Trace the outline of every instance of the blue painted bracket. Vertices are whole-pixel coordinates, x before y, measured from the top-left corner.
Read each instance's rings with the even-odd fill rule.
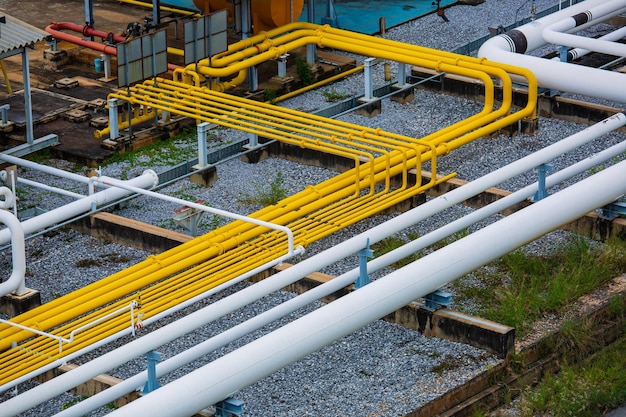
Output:
[[[148,380],[146,382],[143,389],[142,394],[147,394],[159,388],[160,384],[156,377],[156,363],[162,359],[160,354],[154,351],[150,351],[144,355],[147,359]]]
[[[370,283],[371,281],[367,273],[367,259],[373,257],[374,251],[370,248],[369,239],[368,237],[365,248],[357,252],[357,254],[359,257],[359,264],[360,272],[359,276],[356,281],[355,285],[355,289],[360,288]]]
[[[216,410],[214,415],[220,417],[240,416],[243,412],[243,401],[235,398],[230,397],[219,402],[214,406]]]
[[[538,173],[538,189],[533,198],[533,201],[536,202],[548,196],[548,193],[546,189],[546,179],[547,173],[553,171],[553,165],[546,163],[539,165],[536,169]]]
[[[435,311],[441,308],[444,308],[450,305],[451,301],[451,294],[440,290],[436,290],[435,292],[426,295],[423,298],[425,302],[425,308],[431,311]]]
[[[608,220],[612,220],[618,217],[619,215],[626,216],[626,201],[616,201],[601,208],[601,217]]]

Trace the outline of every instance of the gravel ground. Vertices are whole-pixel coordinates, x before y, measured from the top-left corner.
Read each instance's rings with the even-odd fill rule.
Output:
[[[337,416],[403,415],[451,389],[498,362],[497,357],[468,346],[425,337],[389,323],[376,322],[237,393],[236,397],[244,401],[245,416],[297,416],[314,415]],[[45,302],[140,261],[151,254],[114,244],[107,244],[65,228],[27,241],[28,287],[40,289]],[[280,172],[289,195],[332,177],[335,173],[321,168],[300,166],[283,160],[272,159],[250,166],[233,159],[218,166],[218,181],[206,189],[183,180],[163,188],[159,192],[185,199],[203,199],[212,206],[246,215],[260,208],[242,201],[253,190],[264,187]],[[434,14],[387,31],[386,38],[447,50],[486,34],[489,26],[506,25],[530,12],[530,3],[525,1],[488,0],[479,6],[455,6],[446,10],[447,24]],[[451,153],[438,161],[438,173],[457,172],[458,179],[471,180],[568,136],[583,130],[586,126],[541,118],[537,135],[501,136],[477,141]],[[351,114],[342,117],[346,122],[375,127],[413,137],[419,137],[467,117],[480,109],[482,104],[417,90],[415,100],[405,106],[383,99],[381,114],[373,119]],[[279,292],[158,349],[165,358],[230,326],[292,297],[291,293]],[[178,205],[140,196],[119,207],[115,213],[152,224],[184,231],[172,221],[172,212]],[[302,258],[306,258],[386,220],[391,216],[376,216],[309,246]],[[624,139],[624,134],[610,134],[553,161],[555,171]],[[130,165],[121,163],[104,167],[102,173],[113,178],[134,177],[149,167],[160,173],[172,162],[140,161]],[[465,207],[454,207],[408,229],[405,234],[416,232],[422,235],[472,211]],[[20,207],[36,206],[51,209],[69,202],[68,198],[45,192],[30,193],[26,186],[20,196]],[[309,112],[328,106],[321,89],[289,100],[280,105]],[[306,308],[201,360],[205,363],[315,308],[317,304]],[[85,192],[84,186],[27,170],[20,170],[21,176],[78,192]],[[527,250],[537,253],[550,252],[568,237],[566,233],[554,232],[528,246]],[[31,409],[22,416],[53,415],[75,397],[68,394]],[[328,87],[345,94],[359,94],[364,86],[362,75],[357,74]],[[145,361],[141,358],[110,372],[122,379],[145,369]],[[326,274],[337,275],[358,266],[357,258],[353,257],[322,269]],[[501,184],[501,188],[515,190],[536,180],[536,173],[530,172]],[[10,249],[4,248],[0,263],[2,277],[10,274]],[[197,233],[204,233],[223,221],[206,215]],[[83,363],[115,347],[110,346],[85,355],[72,362]],[[221,129],[218,134],[223,141],[240,138],[242,133]],[[212,302],[207,300],[166,320],[160,326]],[[165,383],[193,369],[199,362],[161,380]],[[472,311],[471,300],[455,300],[455,307]],[[536,1],[537,10],[553,5],[553,1]],[[65,161],[51,161],[64,169],[77,170]],[[376,72],[375,83],[382,84],[382,70]],[[472,229],[479,228],[498,218],[486,219]],[[247,285],[242,282],[226,292],[230,293]],[[378,279],[389,271],[380,271],[371,277]],[[86,259],[95,261],[84,267],[78,266]],[[99,410],[90,415],[104,415],[108,410]],[[22,384],[18,391],[27,390],[31,384]],[[8,399],[13,393],[4,393],[0,401]],[[112,345],[118,346],[130,339],[124,338]],[[188,145],[194,148],[193,138]]]

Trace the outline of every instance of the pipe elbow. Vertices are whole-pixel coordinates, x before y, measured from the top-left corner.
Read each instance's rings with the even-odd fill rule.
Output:
[[[9,209],[13,207],[15,203],[15,198],[12,191],[7,187],[0,187],[0,197],[2,197],[2,199],[0,199],[0,209]]]

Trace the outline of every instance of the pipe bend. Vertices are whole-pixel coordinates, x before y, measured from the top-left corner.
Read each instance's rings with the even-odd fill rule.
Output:
[[[7,187],[0,187],[0,194],[3,198],[3,200],[0,200],[0,209],[8,209],[12,208],[15,202],[15,199],[13,194],[11,190]]]
[[[12,292],[17,295],[22,295],[26,292],[25,281],[26,263],[24,230],[20,221],[11,212],[4,210],[0,210],[0,222],[4,223],[8,228],[11,234],[12,254],[13,269],[11,275],[7,281],[0,283],[0,297]]]

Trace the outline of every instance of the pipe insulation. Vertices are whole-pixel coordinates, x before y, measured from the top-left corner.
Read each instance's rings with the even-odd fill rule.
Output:
[[[578,26],[574,29],[579,31],[609,18],[622,12],[624,8],[624,0],[614,0],[607,2],[600,0],[588,0],[519,27],[506,33],[494,37],[488,40],[480,47],[477,56],[519,67],[528,68],[532,70],[540,87],[546,88],[619,102],[626,102],[626,74],[566,63],[554,60],[550,60],[524,54],[547,44],[543,36],[544,29],[553,24],[569,19],[572,14],[577,15],[597,6],[604,5],[612,11]],[[520,77],[512,75],[513,80],[522,83],[526,82]]]
[[[626,115],[620,112],[573,135],[499,169],[476,180],[417,207],[319,254],[314,255],[290,268],[218,301],[171,324],[158,329],[111,352],[103,355],[71,371],[57,377],[0,404],[0,415],[14,415],[27,410],[72,388],[89,379],[123,364],[197,328],[284,287],[321,268],[353,254],[371,244],[375,243],[439,212],[460,203],[506,180],[552,160],[562,154],[573,150],[601,136],[626,124]],[[59,366],[71,358],[65,358],[52,366]],[[14,385],[0,387],[3,391]]]
[[[411,302],[537,238],[584,215],[597,208],[615,201],[626,193],[626,160],[604,170],[506,218],[482,229],[357,290],[192,372],[186,376],[168,384],[109,414],[115,417],[146,415],[157,417],[189,416],[232,395],[241,389],[320,349]]]
[[[10,233],[12,249],[12,265],[13,263],[12,273],[8,279],[0,284],[0,297],[13,292],[17,295],[22,295],[26,293],[25,281],[26,263],[24,232],[21,223],[13,214],[6,210],[0,209],[0,222],[6,225]],[[7,187],[0,187],[1,193]]]
[[[131,194],[132,192],[122,189],[113,187],[90,195],[68,204],[26,220],[21,223],[25,234],[27,235],[38,231],[50,226],[81,215],[91,210],[92,205],[100,206]],[[147,170],[141,175],[125,182],[126,184],[142,188],[152,188],[158,184],[158,176],[153,170]],[[0,231],[0,245],[7,243],[10,239],[10,229],[4,229]],[[4,155],[0,155],[0,159],[4,159]]]

